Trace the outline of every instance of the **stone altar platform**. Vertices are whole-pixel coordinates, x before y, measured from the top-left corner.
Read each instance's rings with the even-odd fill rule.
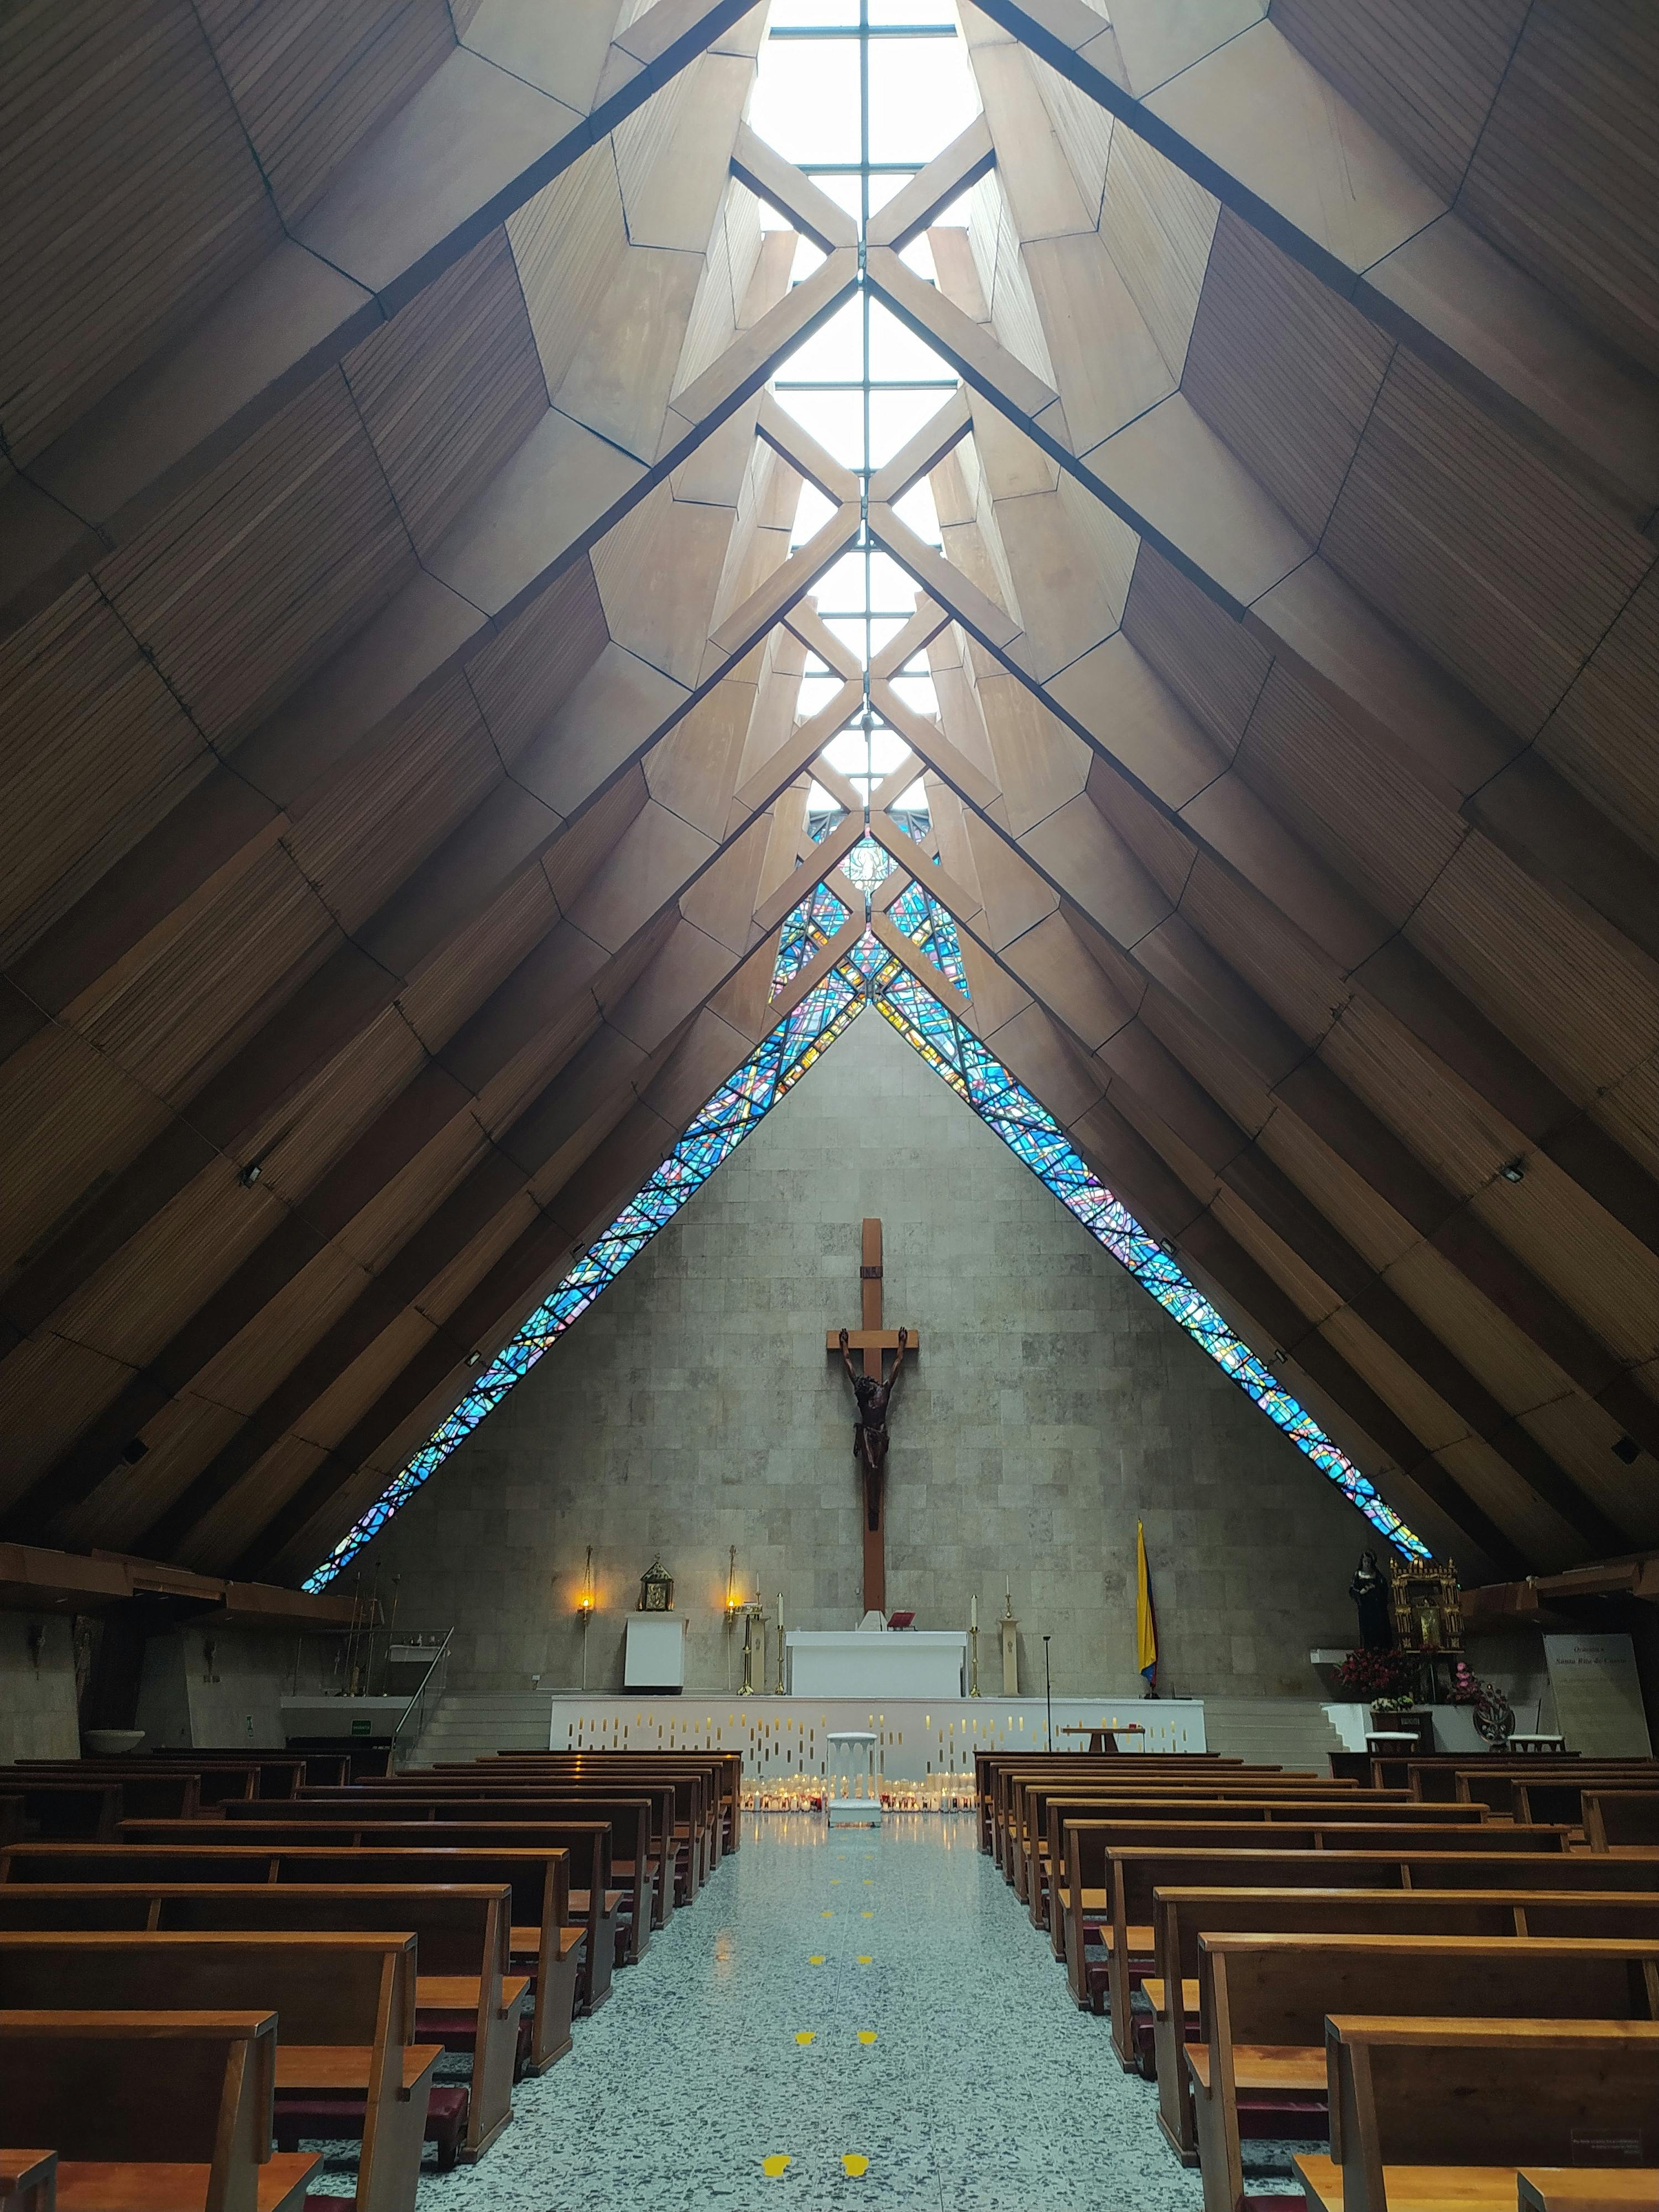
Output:
[[[962,1700],[965,1692],[969,1638],[964,1631],[858,1629],[852,1631],[787,1631],[790,1692],[797,1698]]]

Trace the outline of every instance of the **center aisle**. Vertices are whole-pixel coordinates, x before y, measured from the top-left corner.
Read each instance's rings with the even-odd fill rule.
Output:
[[[975,1841],[968,1816],[899,1816],[881,1831],[826,1829],[808,1814],[748,1816],[743,1845],[635,1966],[617,1974],[611,2000],[580,2027],[572,2056],[514,2092],[516,2119],[477,2167],[422,2179],[419,2212],[668,2212],[668,2208],[877,2204],[939,2212],[1194,2211],[1202,2201],[1198,2175],[1181,2171],[1158,2137],[1154,2091],[1119,2070],[1105,2021],[1077,2013],[1046,1946]]]

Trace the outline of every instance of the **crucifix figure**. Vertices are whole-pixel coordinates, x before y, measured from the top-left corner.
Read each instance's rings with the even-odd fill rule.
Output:
[[[883,1327],[882,1227],[879,1218],[866,1218],[862,1224],[861,1279],[861,1328],[826,1332],[826,1350],[839,1352],[854,1385],[857,1404],[854,1449],[860,1468],[865,1501],[863,1608],[885,1613],[884,1572],[884,1478],[889,1443],[887,1414],[907,1352],[919,1350],[919,1334],[913,1326],[890,1332]],[[884,1372],[885,1352],[896,1354],[890,1375]]]

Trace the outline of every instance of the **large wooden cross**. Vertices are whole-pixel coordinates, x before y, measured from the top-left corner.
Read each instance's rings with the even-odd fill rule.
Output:
[[[898,1352],[900,1332],[884,1328],[882,1222],[878,1218],[865,1218],[862,1224],[861,1266],[861,1327],[848,1332],[848,1350],[862,1363],[862,1373],[879,1382],[884,1379],[884,1354]],[[872,1510],[861,1513],[864,1527],[863,1604],[865,1611],[885,1611],[884,1540],[884,1485],[878,1486]],[[904,1331],[908,1356],[919,1351],[919,1331],[908,1324]],[[840,1358],[841,1330],[826,1331],[826,1349]]]

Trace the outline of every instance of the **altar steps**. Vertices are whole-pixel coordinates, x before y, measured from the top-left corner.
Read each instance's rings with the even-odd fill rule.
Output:
[[[1206,1741],[1210,1751],[1241,1758],[1248,1763],[1275,1764],[1287,1769],[1309,1768],[1322,1775],[1329,1772],[1328,1753],[1343,1748],[1342,1740],[1315,1698],[1255,1697],[1205,1696]]]
[[[417,1768],[471,1759],[495,1752],[544,1750],[548,1747],[551,1694],[542,1692],[445,1693],[421,1736],[410,1765]]]

